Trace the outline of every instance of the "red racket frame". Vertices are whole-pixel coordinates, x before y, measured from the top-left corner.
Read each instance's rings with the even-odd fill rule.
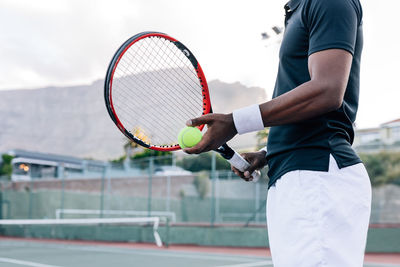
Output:
[[[184,55],[188,58],[196,71],[197,76],[202,87],[203,105],[203,110],[202,115],[204,115],[212,112],[210,99],[208,85],[203,71],[200,65],[190,50],[177,40],[163,33],[155,32],[144,32],[133,36],[126,41],[117,51],[113,57],[108,68],[105,81],[105,100],[107,109],[111,118],[122,133],[129,139],[142,146],[153,150],[162,151],[173,151],[181,149],[179,145],[177,144],[173,146],[158,146],[150,145],[135,137],[127,130],[119,119],[115,111],[112,98],[113,82],[114,74],[119,62],[127,50],[134,44],[140,40],[151,37],[157,37],[167,39],[177,46],[180,50],[185,51]],[[198,127],[201,131],[204,127],[204,125]]]

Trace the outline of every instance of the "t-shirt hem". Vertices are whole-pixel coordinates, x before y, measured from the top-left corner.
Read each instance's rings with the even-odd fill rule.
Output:
[[[318,171],[326,171],[326,173],[329,169],[329,165],[327,169],[326,167],[320,165],[316,166],[314,166],[308,165],[310,166],[294,167],[286,168],[282,170],[276,174],[275,173],[271,179],[271,176],[268,185],[268,189],[275,184],[277,180],[281,178],[282,176],[291,171],[301,170]]]
[[[352,166],[356,164],[363,163],[361,159],[356,159],[352,161],[346,162],[343,163],[335,159],[339,168],[340,169]]]
[[[281,178],[282,176],[291,171],[301,170],[314,171],[321,171],[328,172],[329,170],[329,165],[328,168],[320,165],[318,166],[313,166],[309,165],[311,166],[293,167],[284,169],[273,176],[273,178],[270,178],[268,185],[268,189],[275,184],[277,180]],[[340,169],[352,166],[361,163],[363,163],[362,160],[358,159],[348,162],[342,163],[339,161],[335,159],[337,164],[338,164],[339,169]]]
[[[312,55],[311,54],[325,50],[332,49],[342,49],[347,51],[353,55],[354,55],[354,49],[351,45],[344,43],[329,43],[331,44],[321,45],[320,45],[309,50],[308,52],[308,56]]]

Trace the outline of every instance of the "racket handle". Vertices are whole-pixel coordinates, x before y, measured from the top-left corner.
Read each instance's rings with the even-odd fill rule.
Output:
[[[228,159],[228,162],[237,169],[243,172],[249,167],[250,167],[250,165],[240,154],[235,151],[234,152],[234,156],[233,154],[232,158]],[[260,171],[259,170],[255,170],[251,175],[253,178],[252,182],[257,182],[259,179],[261,175]]]

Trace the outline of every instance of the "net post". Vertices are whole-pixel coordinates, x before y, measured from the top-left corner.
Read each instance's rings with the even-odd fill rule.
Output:
[[[155,240],[156,244],[158,247],[162,247],[163,243],[162,244],[161,238],[158,232],[159,225],[160,221],[160,218],[158,217],[152,217],[153,221],[153,233]]]

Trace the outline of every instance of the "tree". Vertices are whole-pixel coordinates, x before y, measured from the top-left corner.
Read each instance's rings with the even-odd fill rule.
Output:
[[[371,180],[371,184],[375,186],[390,183],[396,184],[400,184],[400,153],[386,152],[375,154],[361,154],[360,156],[363,161],[365,165]]]
[[[0,168],[0,176],[5,176],[10,179],[12,174],[12,166],[11,162],[13,158],[13,156],[7,154],[3,154],[2,157],[2,162]]]
[[[211,168],[211,164],[212,156],[210,152],[208,153],[204,153],[194,156],[188,156],[184,158],[179,162],[178,161],[178,165],[187,170],[194,172],[205,171],[209,171]],[[216,158],[216,169],[223,170],[229,170],[230,166],[229,162],[224,159],[219,155],[217,155]]]
[[[154,157],[155,161],[153,162],[157,165],[172,165],[172,152],[164,151],[159,151],[147,149],[140,153],[136,153],[134,156],[130,157],[131,161],[134,163],[136,162],[137,166],[142,169],[148,168],[149,164],[148,158],[153,157]]]
[[[266,146],[268,139],[269,132],[270,128],[266,128],[262,130],[257,132],[256,135],[257,141],[257,145],[256,149],[258,150]]]
[[[209,192],[210,188],[210,181],[209,177],[208,172],[201,172],[195,176],[193,183],[198,193],[200,198],[203,199],[206,197]]]
[[[134,142],[127,138],[126,137],[126,142],[125,142],[123,147],[125,152],[125,157],[128,156],[126,157],[131,157],[133,153],[133,149],[134,150],[139,147],[141,147],[136,143]]]

